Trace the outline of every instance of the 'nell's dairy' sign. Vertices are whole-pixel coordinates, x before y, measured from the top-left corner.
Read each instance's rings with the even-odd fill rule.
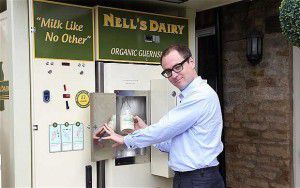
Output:
[[[105,61],[132,62],[137,63],[158,64],[163,50],[171,44],[183,44],[188,45],[188,19],[180,17],[174,17],[127,10],[103,7],[98,7],[98,25],[99,53],[98,60]]]

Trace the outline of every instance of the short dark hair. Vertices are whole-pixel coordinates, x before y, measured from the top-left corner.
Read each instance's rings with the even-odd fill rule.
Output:
[[[173,44],[175,45],[171,45],[163,51],[161,56],[160,59],[160,63],[162,66],[162,59],[166,56],[172,51],[174,50],[178,52],[184,59],[188,57],[191,57],[192,55],[190,50],[187,46],[178,44]]]

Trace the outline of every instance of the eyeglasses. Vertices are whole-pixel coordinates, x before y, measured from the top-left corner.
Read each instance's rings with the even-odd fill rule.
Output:
[[[172,76],[172,71],[176,72],[177,73],[181,72],[183,69],[183,65],[187,60],[188,62],[188,59],[192,56],[190,56],[186,58],[181,62],[179,63],[174,65],[172,68],[173,69],[166,69],[160,74],[166,78],[168,78]]]

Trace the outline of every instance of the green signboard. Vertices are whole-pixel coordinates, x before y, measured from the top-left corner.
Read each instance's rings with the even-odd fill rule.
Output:
[[[9,82],[10,81],[4,80],[4,76],[3,67],[2,69],[3,62],[0,62],[0,111],[3,111],[4,109],[4,100],[8,100],[9,98]]]
[[[35,51],[35,57],[38,58],[59,59],[80,60],[92,61],[94,60],[93,49],[93,9],[85,7],[75,6],[57,3],[53,3],[41,1],[34,1],[34,23],[35,31],[34,35]]]
[[[9,99],[9,82],[7,81],[0,81],[0,100],[5,100]]]
[[[111,61],[128,62],[141,63],[158,64],[162,51],[171,44],[183,44],[188,45],[188,19],[184,18],[174,17],[126,10],[103,7],[98,7],[99,56],[97,60],[106,61]]]

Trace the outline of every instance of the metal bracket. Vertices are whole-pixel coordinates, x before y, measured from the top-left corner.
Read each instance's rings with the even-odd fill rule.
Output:
[[[171,94],[172,97],[176,97],[177,93],[176,95],[176,91],[172,91]]]
[[[30,30],[31,33],[35,33],[36,32],[36,28],[35,27],[31,27]]]
[[[38,125],[33,125],[33,130],[36,131],[38,130]]]

